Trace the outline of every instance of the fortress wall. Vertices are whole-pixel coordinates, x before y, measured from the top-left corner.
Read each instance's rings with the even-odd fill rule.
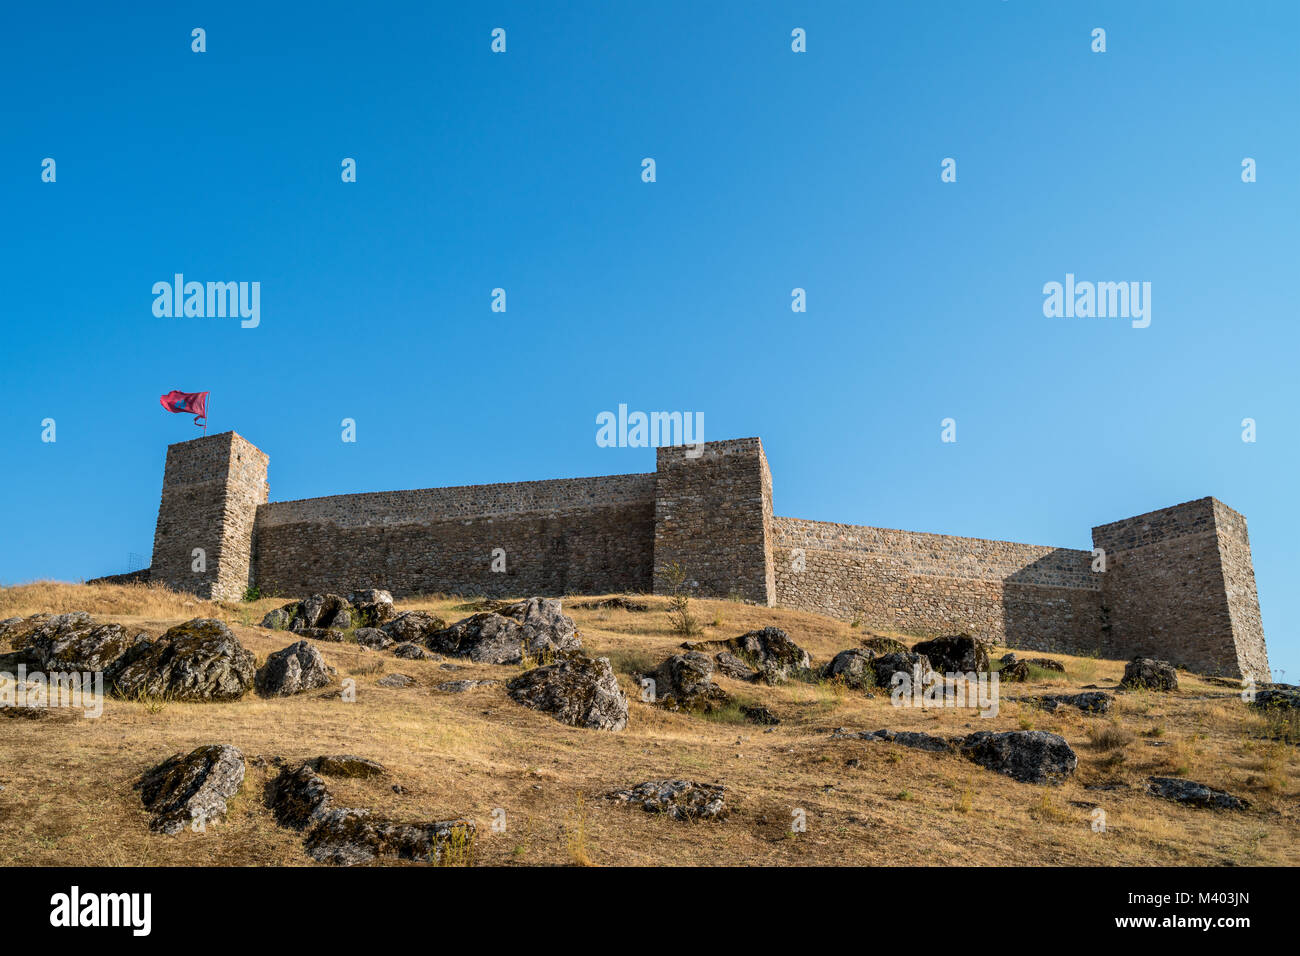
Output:
[[[292,595],[370,587],[386,588],[396,595],[434,591],[494,597],[525,594],[560,595],[571,592],[650,591],[651,581],[655,475],[650,474],[498,484],[333,496],[263,505],[258,511],[254,562],[256,583],[262,592]],[[492,571],[494,548],[505,550],[505,572]]]
[[[1090,571],[1091,554],[1085,551],[777,517],[773,517],[776,600],[779,605],[810,610],[880,629],[929,635],[964,632],[1013,646],[1068,653],[1089,653],[1099,648],[1101,576]]]

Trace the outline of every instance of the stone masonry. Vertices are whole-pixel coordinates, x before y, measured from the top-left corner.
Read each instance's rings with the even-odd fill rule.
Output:
[[[786,518],[773,515],[771,472],[758,437],[658,449],[655,473],[347,495],[269,503],[267,479],[268,456],[233,431],[172,445],[168,449],[151,568],[104,580],[147,579],[213,599],[237,601],[251,585],[263,593],[290,596],[382,586],[397,595],[438,592],[487,597],[666,591],[673,567],[681,569],[693,594],[810,610],[874,628],[927,636],[961,631],[1019,648],[1123,658],[1149,654],[1199,672],[1270,679],[1245,518],[1214,498],[1204,498],[1092,529],[1094,552]]]

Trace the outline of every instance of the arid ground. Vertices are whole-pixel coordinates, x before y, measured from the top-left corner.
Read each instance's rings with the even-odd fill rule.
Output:
[[[262,798],[277,756],[290,764],[322,754],[351,753],[378,760],[391,771],[385,779],[331,781],[339,805],[371,807],[397,820],[472,818],[478,825],[472,860],[476,865],[1061,865],[1300,864],[1300,790],[1295,726],[1257,714],[1228,686],[1180,671],[1178,692],[1119,692],[1112,715],[1098,718],[1068,707],[1051,714],[1005,697],[1118,685],[1124,662],[1056,655],[1066,673],[1035,670],[1029,684],[1004,684],[999,716],[983,720],[973,710],[895,708],[884,690],[868,695],[825,680],[793,680],[775,687],[716,678],[739,701],[767,705],[782,722],[769,730],[727,709],[709,717],[669,712],[640,700],[635,674],[677,652],[683,638],[670,628],[666,598],[637,596],[650,610],[580,610],[585,597],[564,599],[588,654],[610,658],[631,704],[627,729],[613,733],[571,727],[510,700],[503,684],[454,694],[434,687],[453,678],[512,678],[523,667],[404,659],[344,642],[316,645],[341,676],[357,680],[354,703],[318,690],[287,698],[199,704],[108,699],[100,718],[0,719],[0,857],[6,865],[312,865],[299,834],[276,825]],[[298,637],[260,628],[262,616],[290,596],[239,604],[211,603],[149,587],[42,583],[0,589],[0,618],[84,609],[100,620],[138,626],[153,636],[195,616],[222,618],[260,662]],[[248,757],[248,774],[223,823],[173,837],[153,833],[133,782],[167,756],[210,743],[232,744]],[[1061,786],[1029,785],[981,768],[954,753],[931,753],[887,743],[830,739],[839,727],[854,731],[884,728],[953,736],[979,730],[1042,729],[1063,735],[1079,756],[1077,772]],[[708,639],[728,638],[770,624],[784,629],[819,665],[872,634],[811,613],[700,599],[691,603]],[[664,777],[724,784],[731,815],[722,822],[682,822],[602,799],[609,791]],[[1248,799],[1245,811],[1194,810],[1147,793],[1149,775],[1183,776]],[[433,596],[398,601],[398,610],[427,609],[450,621],[468,616],[470,598]],[[402,689],[376,686],[377,679],[398,671],[419,682]],[[1094,830],[1094,806],[1105,810],[1105,832]],[[805,832],[791,832],[798,811],[807,821]],[[492,829],[497,809],[504,810],[504,832]]]

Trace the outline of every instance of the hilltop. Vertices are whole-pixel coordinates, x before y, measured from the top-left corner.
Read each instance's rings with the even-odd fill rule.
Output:
[[[1300,846],[1295,723],[1248,708],[1230,681],[1179,672],[1177,692],[1117,690],[1125,662],[1052,654],[1064,672],[1032,667],[1026,684],[1003,683],[999,714],[986,720],[971,710],[891,707],[888,690],[863,691],[815,674],[839,652],[880,636],[915,644],[917,635],[882,634],[807,612],[717,600],[690,602],[703,631],[690,640],[723,640],[765,627],[778,627],[812,656],[813,670],[772,686],[716,675],[716,683],[739,704],[707,715],[671,711],[640,700],[639,676],[682,649],[666,597],[635,595],[605,607],[616,594],[564,598],[563,609],[576,622],[584,654],[608,658],[630,705],[627,726],[616,733],[569,726],[512,700],[503,684],[532,664],[479,664],[463,658],[412,660],[346,642],[311,641],[340,676],[357,682],[354,703],[326,690],[267,700],[252,693],[229,703],[108,698],[98,719],[0,720],[6,758],[0,765],[0,850],[11,865],[316,865],[304,852],[302,835],[277,825],[262,796],[279,769],[325,754],[357,754],[387,767],[384,778],[330,780],[339,806],[365,806],[397,820],[474,819],[478,832],[471,859],[477,865],[1072,865],[1299,864]],[[154,637],[194,617],[222,620],[260,665],[300,636],[259,626],[288,596],[241,603],[204,601],[157,586],[41,582],[0,590],[0,619],[78,610]],[[232,744],[247,758],[247,776],[223,823],[170,837],[152,832],[135,781],[168,757],[208,744]],[[1063,736],[1078,756],[1077,770],[1060,786],[1022,783],[959,756],[840,735],[883,728],[951,738],[980,731],[1042,730]],[[602,798],[610,792],[669,777],[722,785],[730,815],[726,820],[679,821]],[[1186,777],[1242,797],[1250,806],[1237,812],[1190,808],[1161,799],[1146,790],[1150,776]],[[1098,717],[1067,706],[1053,711],[1007,698],[1078,692],[1092,685],[1115,695],[1110,714]],[[423,610],[453,623],[489,606],[466,597],[435,595],[396,601],[397,611]],[[744,707],[766,707],[781,723],[769,727],[746,720]],[[451,679],[497,681],[458,693],[437,688]],[[384,687],[377,681],[398,672],[415,679],[410,687]],[[1105,812],[1105,832],[1093,830],[1096,806]],[[807,830],[792,833],[791,820],[801,812]],[[492,828],[497,809],[504,810],[504,832]]]

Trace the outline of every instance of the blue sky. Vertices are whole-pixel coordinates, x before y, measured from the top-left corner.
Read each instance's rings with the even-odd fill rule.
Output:
[[[199,435],[189,418],[161,410],[161,392],[211,390],[211,431],[233,428],[270,453],[273,500],[346,492],[654,470],[652,450],[597,447],[595,415],[619,406],[704,412],[706,439],[761,435],[773,468],[779,515],[1087,548],[1091,526],[1211,494],[1247,515],[1272,666],[1300,674],[1297,474],[1295,281],[1300,180],[1300,8],[1293,3],[858,2],[846,3],[315,4],[296,12],[269,3],[24,5],[7,11],[0,60],[4,106],[0,160],[6,353],[0,387],[2,582],[121,571],[130,552],[149,554],[166,444]],[[1151,327],[1116,319],[1044,318],[1042,286],[1071,273],[1088,280],[1152,282]],[[261,282],[261,323],[153,316],[151,286],[179,271],[194,280]],[[489,51],[492,28],[507,29],[507,53]],[[807,30],[808,53],[790,52],[792,28]],[[341,183],[342,158],[357,159],[358,182]],[[944,157],[957,159],[957,183],[939,182]],[[207,53],[191,52],[191,28],[207,30]],[[791,312],[792,288],[807,289],[808,312]],[[943,418],[957,420],[957,443],[939,441]],[[357,443],[340,441],[342,418],[357,420]],[[1242,158],[1257,160],[1258,182],[1241,182]],[[1107,29],[1107,52],[1091,52],[1092,28]],[[495,287],[507,289],[507,313],[489,310]],[[56,159],[57,182],[41,182],[42,158]],[[656,159],[657,182],[641,182],[642,158]],[[42,419],[56,419],[57,442],[41,442]],[[1240,440],[1244,417],[1257,420],[1257,442]]]

